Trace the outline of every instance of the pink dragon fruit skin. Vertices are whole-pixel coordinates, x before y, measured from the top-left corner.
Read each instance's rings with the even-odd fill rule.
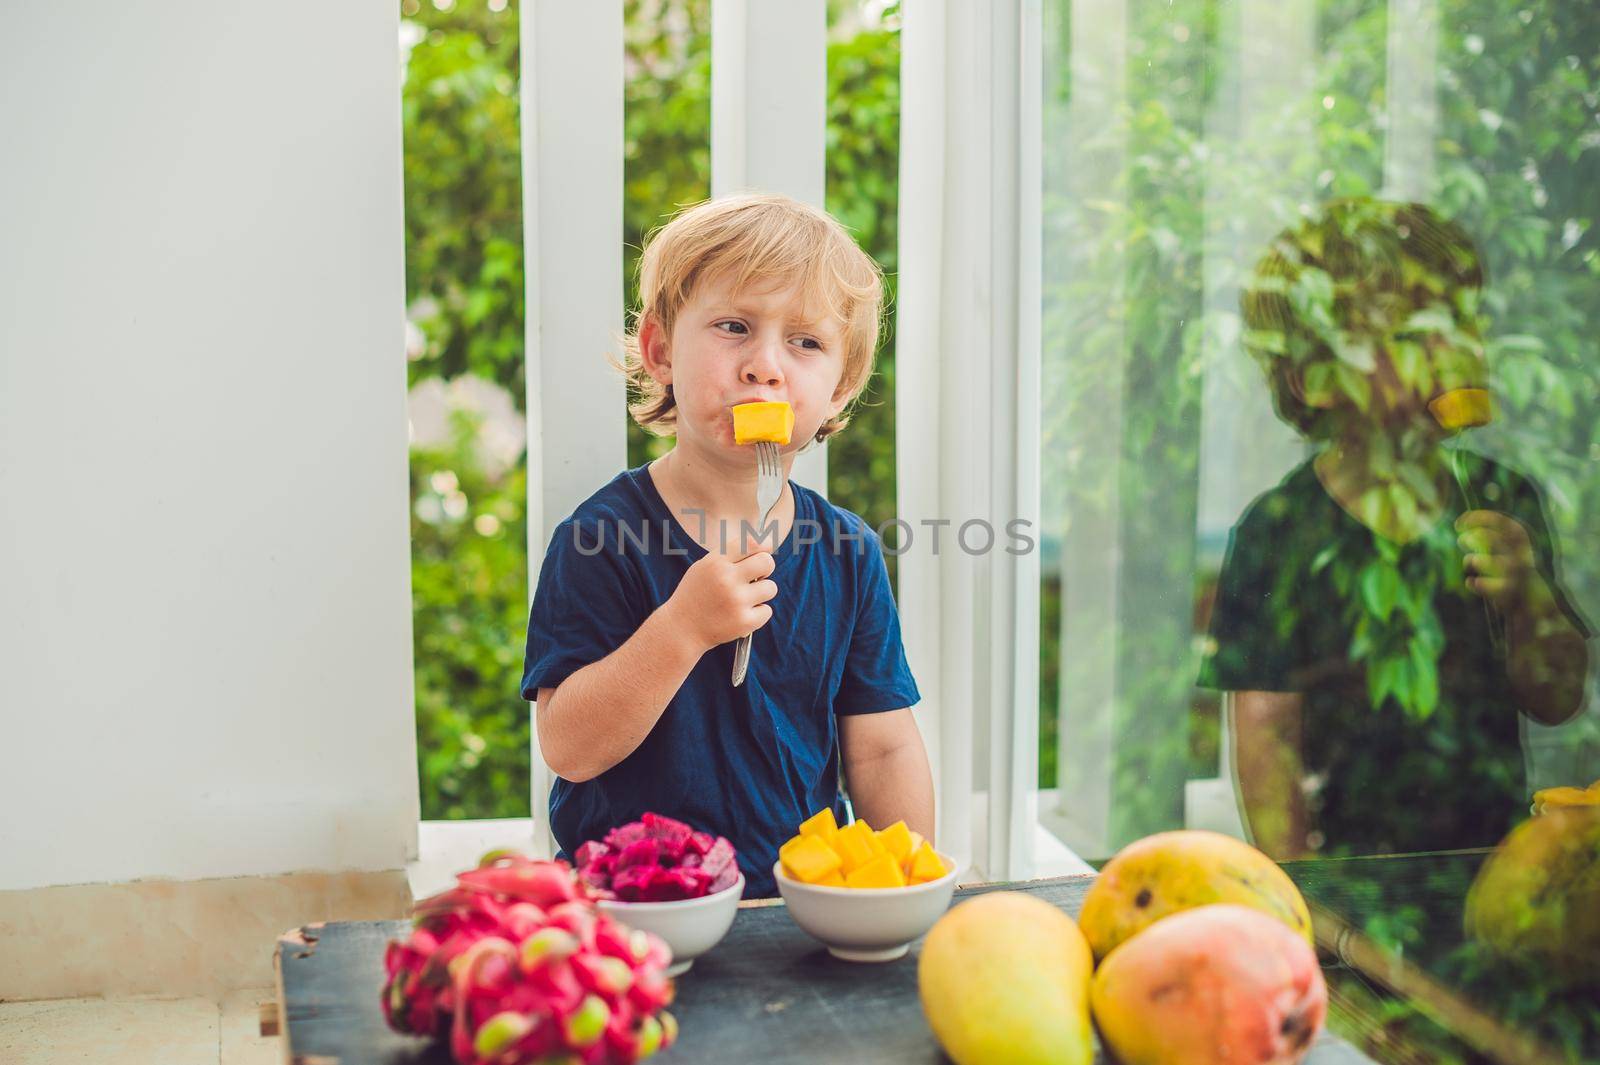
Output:
[[[640,820],[611,829],[602,841],[587,841],[576,850],[580,879],[592,896],[630,902],[663,902],[698,898],[734,886],[739,876],[734,848],[726,838],[696,831],[682,821],[647,811]]]
[[[592,1065],[629,1065],[672,1043],[677,1025],[665,1009],[673,997],[673,984],[665,975],[671,952],[657,937],[625,928],[598,910],[566,863],[533,861],[517,855],[493,854],[478,868],[459,875],[457,887],[419,903],[413,929],[407,940],[390,943],[384,959],[387,977],[382,999],[386,1021],[398,1031],[447,1038],[459,1065],[527,1065],[552,1059],[569,1059]]]

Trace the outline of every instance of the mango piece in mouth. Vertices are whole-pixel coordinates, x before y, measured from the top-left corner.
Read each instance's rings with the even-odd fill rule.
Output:
[[[794,423],[794,414],[789,404],[781,401],[741,403],[732,408],[735,440],[740,445],[758,442],[771,442],[784,445],[789,444]]]
[[[1444,392],[1429,401],[1428,409],[1440,425],[1447,429],[1461,429],[1486,425],[1493,419],[1490,393],[1484,388],[1456,388]]]

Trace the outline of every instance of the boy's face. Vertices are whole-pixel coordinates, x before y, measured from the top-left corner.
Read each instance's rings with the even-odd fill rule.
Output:
[[[679,312],[669,339],[655,334],[647,362],[657,380],[673,386],[679,437],[719,450],[735,448],[731,408],[738,404],[757,401],[787,401],[793,409],[795,421],[791,442],[783,451],[796,452],[813,438],[819,427],[842,409],[847,397],[838,393],[845,362],[843,328],[835,318],[804,306],[798,287],[781,285],[765,289],[734,291],[726,278],[712,278],[701,282]]]

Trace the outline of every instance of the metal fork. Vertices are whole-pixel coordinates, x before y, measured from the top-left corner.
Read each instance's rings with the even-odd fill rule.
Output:
[[[769,441],[755,442],[758,476],[756,492],[757,509],[759,514],[758,536],[764,534],[770,514],[781,497],[784,483],[783,468],[777,444]],[[732,672],[732,685],[737,687],[745,681],[748,669],[753,635],[747,634],[740,637],[736,644]]]

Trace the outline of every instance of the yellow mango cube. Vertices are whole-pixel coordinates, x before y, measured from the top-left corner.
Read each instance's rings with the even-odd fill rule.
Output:
[[[749,402],[732,407],[735,440],[738,445],[767,441],[786,446],[790,442],[794,421],[793,410],[787,402]]]
[[[813,836],[796,836],[780,848],[779,857],[785,872],[793,878],[808,883],[818,883],[831,873],[837,874],[841,866],[841,857],[821,840]]]
[[[913,853],[912,834],[904,821],[900,820],[876,833],[878,839],[898,864],[903,865]]]
[[[876,841],[875,835],[867,823],[859,820],[838,830],[836,841],[837,852],[842,860],[842,869],[847,878],[851,872],[864,865],[878,855],[873,845]]]
[[[896,888],[906,886],[906,880],[899,866],[889,854],[880,854],[845,877],[846,886],[852,888]]]
[[[916,853],[920,848],[924,840],[920,833],[911,830],[911,849],[901,863],[903,869],[909,879],[913,861]]]
[[[1444,429],[1460,429],[1488,425],[1493,419],[1492,401],[1488,391],[1481,388],[1464,387],[1448,390],[1428,401],[1428,410]]]
[[[816,886],[843,887],[847,886],[844,876],[837,869],[823,878],[814,882]]]
[[[799,834],[803,836],[814,836],[821,839],[831,847],[835,847],[839,829],[832,808],[826,808],[809,818],[798,827]]]
[[[911,883],[919,883],[939,879],[947,874],[949,870],[942,859],[925,840],[913,856],[910,872]]]

